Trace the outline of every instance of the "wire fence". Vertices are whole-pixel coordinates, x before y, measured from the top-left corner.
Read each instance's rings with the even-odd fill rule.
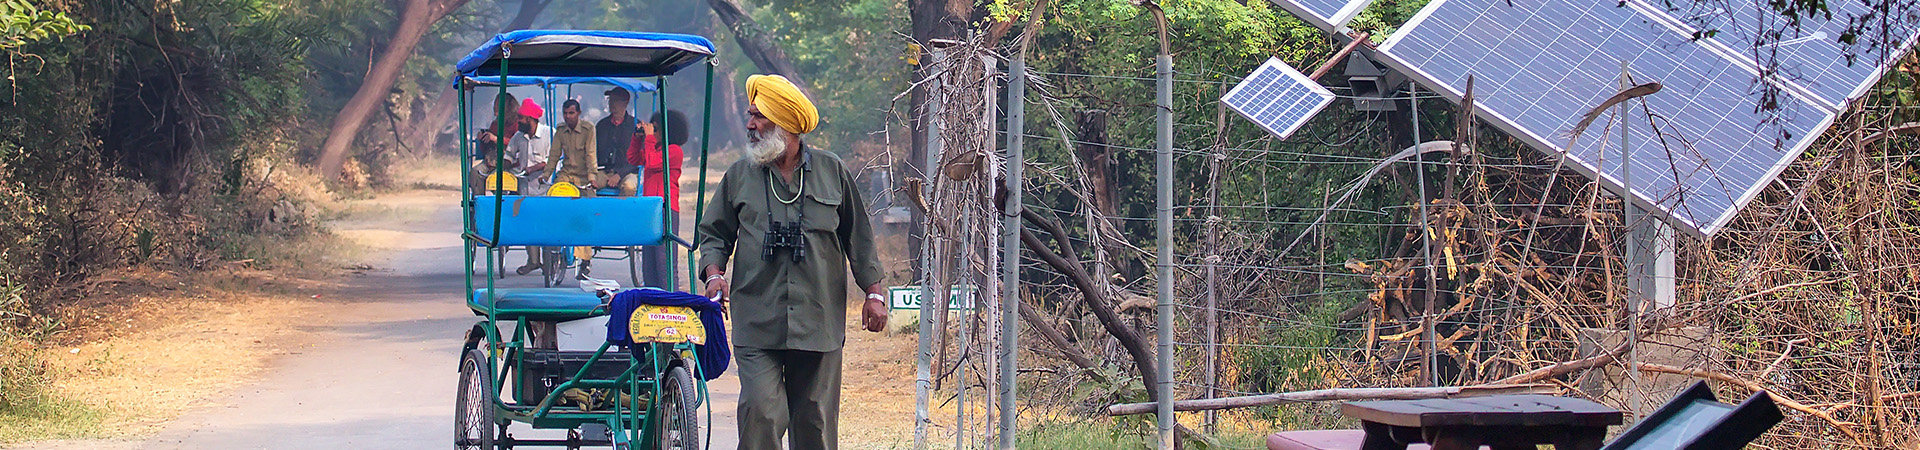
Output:
[[[1920,434],[1920,140],[1883,131],[1914,118],[1893,99],[1873,94],[1836,121],[1836,125],[1712,239],[1644,240],[1674,254],[1672,303],[1633,300],[1625,248],[1635,227],[1618,198],[1598,184],[1478,121],[1459,121],[1459,107],[1428,93],[1400,91],[1388,99],[1393,109],[1359,108],[1349,91],[1289,140],[1277,140],[1217,103],[1239,72],[1184,71],[1175,75],[1174,254],[1174,398],[1179,400],[1330,388],[1541,384],[1626,411],[1629,425],[1695,381],[1706,379],[1724,401],[1769,392],[1787,415],[1755,448],[1889,448]],[[1153,78],[1128,74],[1080,74],[1035,70],[1027,72],[1024,246],[1020,277],[1019,416],[1024,424],[1103,417],[1107,405],[1147,401],[1136,344],[1153,349],[1155,214],[1151,193]],[[948,54],[979,63],[945,81],[938,114],[947,125],[922,189],[928,214],[927,284],[933,293],[958,284],[979,289],[978,308],[928,319],[930,403],[946,414],[922,418],[931,440],[969,448],[993,442],[998,278],[999,170],[1006,141],[994,55],[955,47]],[[1283,404],[1235,410],[1179,414],[1181,426],[1217,447],[1259,448],[1257,436],[1281,430],[1355,427],[1329,404]],[[1395,163],[1386,157],[1417,142],[1457,142]],[[1120,432],[1151,434],[1151,421],[1121,421]],[[1608,115],[1591,132],[1614,133],[1622,120]]]

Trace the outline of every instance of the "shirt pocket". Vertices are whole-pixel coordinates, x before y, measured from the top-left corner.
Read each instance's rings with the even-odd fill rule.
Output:
[[[806,195],[804,224],[809,231],[833,232],[837,231],[840,219],[838,210],[844,199],[841,193],[835,192],[808,192]]]

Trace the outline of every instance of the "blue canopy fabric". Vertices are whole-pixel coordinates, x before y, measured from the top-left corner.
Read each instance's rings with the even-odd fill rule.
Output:
[[[653,91],[657,89],[653,83],[635,78],[605,77],[562,77],[540,76],[522,76],[517,75],[506,77],[506,85],[511,86],[540,86],[548,88],[558,85],[581,84],[592,84],[619,87],[636,93]],[[465,79],[482,86],[496,86],[501,84],[501,76],[484,76],[464,77]]]
[[[501,59],[508,60],[510,75],[569,77],[647,77],[667,75],[711,57],[715,51],[710,41],[700,36],[678,34],[613,31],[566,30],[519,30],[498,35],[460,60],[456,66],[458,72],[467,76],[496,76],[500,74]]]

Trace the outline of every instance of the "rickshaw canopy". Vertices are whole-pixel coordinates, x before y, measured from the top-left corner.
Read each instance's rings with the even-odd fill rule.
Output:
[[[558,85],[581,84],[588,84],[618,87],[637,93],[654,91],[656,87],[653,83],[635,78],[607,77],[559,77],[537,76],[507,76],[505,81],[508,86],[536,86],[549,87]],[[503,80],[498,76],[476,76],[462,78],[468,82],[478,86],[498,86]]]
[[[506,61],[511,75],[563,77],[647,77],[668,75],[713,56],[714,49],[710,41],[703,37],[683,34],[616,31],[564,30],[520,30],[497,35],[458,62],[455,68],[461,75],[470,76],[500,76],[502,61]]]

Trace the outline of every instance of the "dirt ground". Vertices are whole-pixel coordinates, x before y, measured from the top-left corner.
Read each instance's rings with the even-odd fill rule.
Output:
[[[348,202],[330,224],[332,237],[309,245],[327,255],[321,267],[266,271],[239,264],[181,279],[165,273],[115,274],[118,296],[76,311],[58,347],[45,350],[59,376],[58,393],[101,411],[100,427],[66,432],[73,439],[19,443],[6,448],[293,448],[267,442],[306,433],[327,437],[340,431],[393,438],[362,441],[353,448],[415,448],[446,440],[451,413],[451,364],[459,330],[472,320],[458,300],[458,222],[446,220],[448,207],[457,212],[457,180],[424,176],[415,188]],[[847,449],[902,449],[911,445],[914,336],[848,330],[841,442]],[[326,403],[334,398],[368,397],[391,403],[396,392],[402,404],[373,409]],[[731,412],[715,409],[715,430],[732,433]],[[343,347],[388,352],[391,356],[343,352]],[[321,442],[304,443],[316,448],[342,448]],[[407,414],[380,419],[397,408]],[[425,339],[394,339],[396,334]],[[384,357],[393,363],[370,363]]]

